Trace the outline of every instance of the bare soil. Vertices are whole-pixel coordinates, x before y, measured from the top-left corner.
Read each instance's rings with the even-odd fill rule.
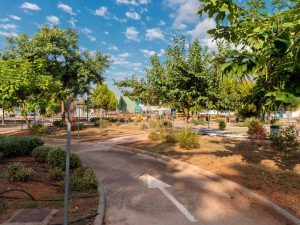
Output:
[[[126,146],[137,148],[169,156],[195,165],[236,182],[266,197],[275,203],[279,205],[299,218],[300,218],[300,154],[296,154],[289,160],[282,160],[271,147],[269,142],[255,142],[244,139],[234,139],[218,137],[200,136],[199,138],[200,148],[189,150],[182,149],[178,145],[161,141],[152,141],[150,140],[124,144]]]
[[[29,196],[24,193],[15,191],[0,195],[0,224],[10,218],[18,209],[29,208],[49,208],[58,209],[58,212],[49,224],[61,224],[63,220],[63,196],[64,192],[63,187],[63,182],[54,182],[49,179],[48,174],[48,168],[46,163],[38,163],[31,157],[19,157],[7,159],[0,165],[0,193],[4,191],[16,189],[25,191],[34,197],[34,201]],[[87,216],[96,214],[97,212],[99,196],[96,190],[94,191],[79,192],[72,190],[70,194],[69,207],[69,221],[73,221]],[[4,174],[7,167],[14,162],[18,162],[24,164],[25,166],[34,170],[34,175],[32,179],[37,180],[41,182],[31,180],[26,182],[12,182],[7,179]],[[78,224],[93,224],[93,219],[77,223]]]

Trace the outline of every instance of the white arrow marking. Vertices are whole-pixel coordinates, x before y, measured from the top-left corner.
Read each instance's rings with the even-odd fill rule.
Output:
[[[196,222],[197,221],[193,215],[179,202],[164,188],[171,187],[171,186],[147,174],[142,176],[141,175],[140,179],[145,182],[148,186],[148,188],[157,188],[173,203],[186,217],[186,218],[192,222]]]

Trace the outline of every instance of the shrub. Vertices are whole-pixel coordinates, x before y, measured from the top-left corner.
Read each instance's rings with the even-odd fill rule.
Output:
[[[295,126],[289,126],[285,128],[280,128],[280,130],[279,134],[270,136],[270,137],[272,144],[272,145],[283,157],[287,158],[292,154],[297,151],[298,147],[299,147],[299,143],[297,140],[299,130],[297,130]]]
[[[246,123],[245,123],[248,128],[247,134],[248,134],[250,138],[253,138],[262,139],[267,137],[267,133],[263,123],[260,119],[254,118],[250,118],[246,120]]]
[[[147,123],[143,122],[142,124],[141,122],[140,128],[143,130],[148,129],[148,127]]]
[[[151,129],[155,129],[159,127],[159,120],[158,120],[155,118],[151,118],[148,120],[149,126]]]
[[[35,124],[34,123],[30,129],[30,133],[36,135],[43,135],[50,134],[51,132],[51,131],[48,127],[38,123]]]
[[[23,136],[25,137],[9,137],[1,138],[0,141],[0,152],[2,152],[5,158],[10,157],[23,156],[27,155],[31,155],[33,149],[39,146],[43,145],[43,143],[44,143],[42,139],[38,137],[27,137]]]
[[[88,167],[82,167],[74,170],[71,179],[71,184],[73,188],[81,190],[94,189],[98,188],[97,187],[97,184],[96,175],[93,169]]]
[[[33,175],[33,171],[31,168],[27,168],[22,165],[23,164],[17,163],[13,163],[15,164],[10,165],[7,169],[5,173],[6,176],[9,180],[14,181],[25,181],[29,180],[29,178]]]
[[[143,116],[138,114],[138,115],[135,116],[134,121],[134,122],[139,123],[143,121],[144,120]]]
[[[173,125],[171,121],[167,120],[163,121],[163,126],[169,128],[173,127]]]
[[[197,133],[191,132],[190,130],[186,129],[185,130],[179,133],[178,132],[177,139],[179,143],[180,147],[187,149],[190,149],[199,147],[199,144],[198,137]]]
[[[226,126],[226,121],[224,120],[220,120],[218,121],[219,125],[219,130],[221,131],[225,130]]]
[[[47,161],[51,169],[52,168],[61,168],[63,171],[65,168],[65,163],[66,153],[63,149],[59,148],[49,152],[47,157]],[[70,163],[70,168],[73,169],[80,167],[82,164],[79,155],[72,153],[71,152]]]
[[[150,131],[150,132],[148,136],[148,138],[154,141],[156,141],[160,139],[160,134],[154,130]]]
[[[118,120],[116,123],[115,121],[115,126],[120,126],[121,124],[120,120],[119,122]]]
[[[60,181],[64,179],[64,171],[60,168],[50,168],[49,171],[49,175],[50,179],[54,180],[55,181]]]
[[[41,162],[47,162],[48,153],[51,151],[55,150],[57,148],[50,146],[40,146],[36,148],[32,151],[32,156],[34,157],[36,161]]]
[[[176,136],[173,131],[169,131],[169,132],[165,134],[164,139],[165,137],[166,142],[171,143],[177,143],[178,141]]]
[[[194,125],[206,125],[208,122],[204,120],[197,120],[193,119],[193,121],[192,121]]]
[[[63,121],[61,120],[56,120],[58,121],[53,121],[53,126],[58,127],[63,127],[64,125]]]

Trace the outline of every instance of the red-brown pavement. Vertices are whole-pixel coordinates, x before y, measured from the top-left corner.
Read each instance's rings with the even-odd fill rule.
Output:
[[[82,159],[85,165],[91,166],[96,170],[97,176],[104,188],[106,196],[106,210],[105,219],[106,225],[187,225],[191,224],[212,225],[277,225],[285,223],[269,211],[240,193],[224,186],[221,182],[215,181],[187,167],[142,154],[136,153],[116,144],[138,140],[146,139],[146,135],[135,135],[135,136],[110,139],[102,142],[86,143],[72,143],[72,151],[80,153]],[[58,142],[50,142],[53,144],[65,144]]]

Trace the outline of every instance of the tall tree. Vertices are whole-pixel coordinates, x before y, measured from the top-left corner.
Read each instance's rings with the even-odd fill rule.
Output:
[[[187,120],[190,118],[191,109],[199,105],[205,108],[209,100],[208,90],[211,84],[209,69],[209,61],[210,55],[207,51],[207,49],[203,49],[198,41],[196,40],[186,49],[185,37],[179,37],[175,36],[174,38],[173,45],[168,47],[166,51],[166,60],[164,64],[161,64],[159,57],[155,55],[151,57],[151,64],[150,68],[146,69],[146,77],[139,80],[134,76],[133,76],[115,84],[120,87],[124,94],[130,96],[134,95],[141,100],[151,99],[151,103],[154,104],[164,105],[180,109],[185,113]]]
[[[62,102],[62,106],[61,110],[64,118],[64,101],[72,96],[82,95],[87,92],[89,92],[91,83],[98,83],[103,81],[102,73],[109,66],[109,57],[104,55],[99,52],[92,53],[88,51],[81,52],[78,45],[78,36],[76,32],[68,29],[66,30],[55,27],[42,26],[39,31],[32,36],[30,36],[23,34],[8,39],[9,46],[7,55],[12,58],[17,58],[22,60],[26,60],[31,63],[34,63],[38,60],[44,63],[46,73],[52,76],[54,80],[61,83],[60,89],[57,90],[56,98]]]
[[[99,109],[100,108],[104,109],[106,112],[110,110],[116,110],[118,103],[118,102],[115,96],[114,92],[111,91],[105,83],[101,84],[97,84],[95,88],[93,90],[91,99],[92,107]]]

